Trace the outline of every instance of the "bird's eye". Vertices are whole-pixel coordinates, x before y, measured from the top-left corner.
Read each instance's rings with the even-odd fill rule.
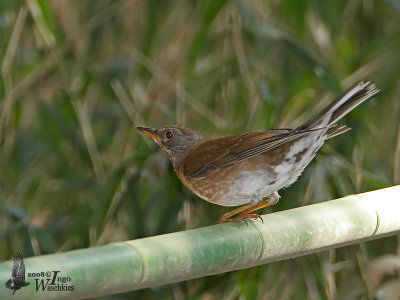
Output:
[[[171,131],[166,131],[164,134],[165,138],[169,140],[173,138],[174,137],[174,133]]]

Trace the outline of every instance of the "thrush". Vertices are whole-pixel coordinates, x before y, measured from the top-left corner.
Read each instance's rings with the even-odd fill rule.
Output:
[[[294,182],[301,174],[305,168],[309,164],[326,140],[350,130],[350,127],[336,125],[337,121],[343,117],[357,106],[378,92],[377,88],[371,82],[360,82],[326,107],[322,111],[309,121],[294,129],[274,129],[265,131],[248,133],[214,139],[208,139],[195,130],[181,126],[173,125],[166,126],[156,129],[144,127],[136,127],[139,131],[151,137],[167,155],[172,163],[176,173],[183,184],[201,198],[209,202],[223,206],[240,206],[224,214],[217,223],[220,223],[261,218],[254,211],[277,203],[279,199],[278,191]]]

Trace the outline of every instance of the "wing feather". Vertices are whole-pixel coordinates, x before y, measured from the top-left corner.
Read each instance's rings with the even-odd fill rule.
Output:
[[[221,138],[213,140],[209,140],[201,144],[194,149],[185,160],[186,163],[183,166],[183,171],[185,176],[193,178],[206,176],[210,172],[228,167],[238,162],[255,156],[276,148],[288,142],[306,135],[311,132],[318,130],[327,129],[325,128],[314,128],[301,130],[289,129],[283,129],[271,130]]]

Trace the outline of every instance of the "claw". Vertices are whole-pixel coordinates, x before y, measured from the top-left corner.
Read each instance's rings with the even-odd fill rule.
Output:
[[[263,224],[263,220],[261,216],[257,214],[245,214],[247,215],[239,216],[239,217],[243,218],[243,220],[247,219],[251,219],[255,220],[260,219],[260,220]]]
[[[261,208],[275,204],[279,199],[279,194],[275,193],[271,195],[272,202],[270,203],[268,200],[254,205],[250,203],[244,205],[231,211],[224,214],[221,217],[217,222],[216,224],[219,224],[227,222],[233,222],[240,221],[246,219],[252,219],[256,220],[259,219],[263,224],[263,220],[261,216],[257,214],[252,214],[250,213]],[[247,222],[245,221],[245,222],[247,226]]]
[[[248,213],[244,214],[241,214],[235,217],[228,218],[224,217],[224,216],[219,219],[216,224],[219,224],[228,222],[232,222],[243,221],[248,227],[248,224],[247,219],[251,219],[255,220],[260,219],[260,220],[263,224],[263,219],[260,215],[256,214],[253,214]]]

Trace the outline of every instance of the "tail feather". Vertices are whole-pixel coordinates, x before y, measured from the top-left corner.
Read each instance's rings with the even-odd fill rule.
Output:
[[[10,278],[5,284],[6,288],[12,289],[11,288],[12,284],[12,280]]]
[[[297,128],[300,129],[306,129],[321,126],[333,127],[331,133],[328,132],[328,137],[332,137],[345,131],[349,130],[342,127],[333,128],[336,122],[347,114],[357,106],[372,96],[376,94],[379,90],[370,82],[361,82],[349,90],[342,96],[330,104],[324,109],[315,117],[309,121]],[[333,135],[334,131],[336,133]]]
[[[326,133],[327,135],[326,139],[328,139],[336,136],[345,132],[349,131],[351,128],[344,125],[340,126],[333,125],[333,126],[328,129]]]

